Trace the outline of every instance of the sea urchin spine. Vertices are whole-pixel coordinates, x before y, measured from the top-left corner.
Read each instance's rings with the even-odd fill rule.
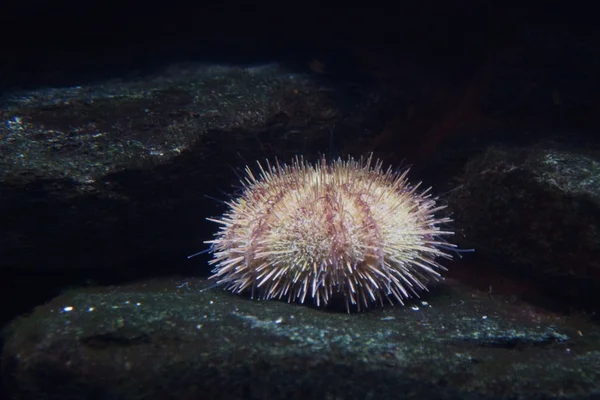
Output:
[[[309,297],[318,306],[327,305],[336,296],[343,296],[347,310],[352,305],[368,307],[372,303],[395,299],[400,302],[426,289],[427,282],[441,280],[439,271],[446,270],[435,259],[452,257],[441,249],[449,245],[439,236],[454,233],[440,229],[440,225],[450,222],[450,218],[436,218],[434,214],[444,207],[438,206],[427,190],[418,192],[419,185],[410,186],[406,178],[408,170],[398,174],[390,168],[383,170],[381,161],[372,162],[372,156],[365,159],[337,159],[330,163],[323,157],[316,165],[297,158],[290,164],[267,164],[266,169],[259,163],[260,175],[256,176],[247,166],[242,196],[227,203],[230,209],[219,219],[209,219],[221,225],[215,239],[210,241],[214,268],[212,277],[219,284],[236,293],[250,289],[253,297],[265,299],[280,298],[303,303]]]

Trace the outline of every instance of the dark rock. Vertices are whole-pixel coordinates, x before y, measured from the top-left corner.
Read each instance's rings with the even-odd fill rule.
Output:
[[[518,274],[556,294],[573,297],[588,302],[594,307],[598,304],[597,293],[600,288],[600,198],[600,160],[597,153],[568,149],[563,146],[540,145],[531,147],[518,147],[492,148],[472,160],[467,166],[459,188],[450,195],[449,201],[455,214],[458,241],[464,235],[462,243],[465,247],[474,247],[479,255],[487,260],[488,267],[493,266],[504,271]]]
[[[529,305],[455,287],[454,283],[435,288],[426,301],[412,301],[406,307],[390,306],[352,314],[275,301],[256,301],[209,286],[207,281],[192,279],[185,281],[168,280],[147,282],[129,286],[78,290],[61,295],[28,316],[20,318],[9,327],[1,360],[3,381],[10,395],[20,399],[110,398],[129,399],[307,399],[425,398],[430,399],[587,399],[600,394],[600,329],[581,321],[577,322],[538,312]]]
[[[198,247],[204,219],[218,212],[218,201],[207,200],[206,196],[228,199],[221,191],[227,191],[237,178],[231,170],[250,162],[278,155],[282,159],[300,153],[313,154],[327,147],[334,125],[351,135],[358,120],[364,123],[363,104],[360,96],[342,101],[333,101],[345,95],[308,74],[293,73],[275,64],[248,67],[212,65],[179,65],[151,76],[133,77],[75,87],[49,88],[9,94],[0,99],[0,148],[0,219],[4,222],[0,235],[0,267],[55,269],[129,268],[132,264],[155,257],[157,247],[172,260]]]

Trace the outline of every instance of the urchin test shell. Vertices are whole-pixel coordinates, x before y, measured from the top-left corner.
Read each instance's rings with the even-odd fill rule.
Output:
[[[258,176],[247,166],[241,196],[227,203],[229,208],[221,218],[208,219],[221,225],[220,229],[209,243],[213,254],[211,279],[217,279],[217,284],[237,293],[251,291],[252,297],[263,299],[281,298],[302,303],[309,299],[319,306],[328,305],[334,297],[342,296],[348,311],[351,305],[368,307],[372,303],[396,300],[402,304],[404,299],[417,296],[419,292],[427,289],[427,284],[441,279],[440,272],[446,269],[438,262],[438,258],[453,258],[444,250],[452,246],[441,238],[454,233],[440,228],[451,219],[434,215],[445,206],[439,206],[428,190],[418,191],[419,185],[411,186],[407,179],[408,170],[398,174],[391,169],[383,170],[381,161],[372,162],[371,156],[357,160],[339,158],[329,163],[324,157],[314,165],[298,157],[291,164],[258,164]]]

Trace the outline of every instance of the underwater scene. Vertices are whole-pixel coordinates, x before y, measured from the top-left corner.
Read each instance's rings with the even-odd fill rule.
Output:
[[[568,4],[524,2],[519,6],[472,1],[338,7],[227,2],[177,2],[141,5],[134,2],[10,1],[0,14],[3,45],[0,80],[0,400],[132,399],[322,400],[381,399],[600,399],[600,27],[593,12]]]

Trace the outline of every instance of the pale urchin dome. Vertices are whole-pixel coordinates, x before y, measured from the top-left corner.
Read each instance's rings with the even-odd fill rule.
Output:
[[[247,167],[241,196],[228,202],[229,209],[221,218],[211,220],[221,225],[213,240],[206,242],[211,244],[213,275],[218,284],[236,293],[248,290],[254,298],[266,299],[281,298],[302,303],[309,300],[318,306],[324,306],[341,296],[349,312],[351,306],[366,307],[373,303],[396,300],[402,304],[404,299],[415,296],[430,282],[441,279],[440,271],[446,270],[437,260],[452,257],[443,250],[451,246],[440,237],[454,233],[440,228],[451,219],[434,216],[443,206],[438,206],[427,190],[419,191],[419,185],[411,186],[406,179],[408,170],[398,174],[390,168],[383,170],[381,161],[372,162],[371,156],[357,160],[352,158],[327,161],[324,157],[314,165],[298,157],[290,164],[258,164],[259,175]]]

